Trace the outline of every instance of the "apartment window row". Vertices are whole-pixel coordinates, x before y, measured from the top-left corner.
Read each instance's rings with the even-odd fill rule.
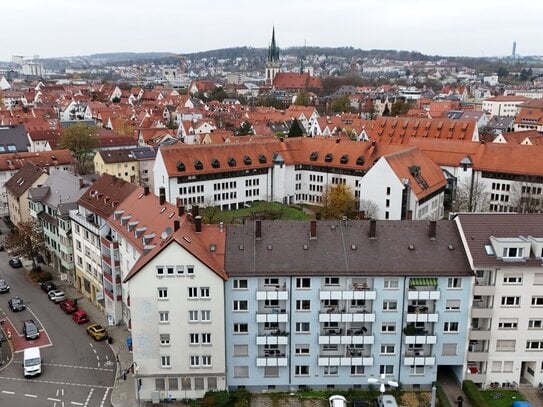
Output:
[[[493,182],[491,186],[492,191],[493,190],[510,191],[510,184],[500,183],[497,182]]]
[[[245,186],[248,187],[255,186],[259,186],[259,179],[257,178],[255,179],[249,179],[245,180]]]
[[[198,185],[189,186],[181,187],[179,189],[179,194],[182,195],[198,193],[203,193],[204,191],[204,187],[203,183]]]
[[[231,192],[226,192],[214,194],[214,201],[226,200],[231,199],[236,199],[237,197],[237,192],[235,191]]]
[[[237,188],[237,181],[231,181],[229,182],[215,183],[213,186],[214,191],[229,189],[233,189]],[[246,180],[246,187],[247,185],[247,181],[249,180]]]
[[[159,276],[193,276],[195,272],[195,268],[194,265],[169,265],[165,266],[161,265],[156,265],[156,275]]]
[[[309,190],[315,192],[323,192],[323,186],[321,185],[310,184],[309,186]]]
[[[206,367],[211,367],[212,365],[212,359],[211,355],[191,355],[189,358],[190,366],[191,368]]]
[[[189,341],[190,345],[198,345],[200,344],[207,345],[211,344],[211,333],[190,333],[189,336]]]
[[[188,313],[188,319],[190,323],[201,322],[210,322],[211,320],[211,311],[209,310],[189,310]]]
[[[248,197],[255,197],[260,195],[259,188],[256,188],[256,189],[249,190],[251,189],[245,191],[245,196]]]
[[[309,176],[309,180],[312,181],[317,182],[321,182],[321,184],[324,180],[324,177],[321,175],[310,174]]]

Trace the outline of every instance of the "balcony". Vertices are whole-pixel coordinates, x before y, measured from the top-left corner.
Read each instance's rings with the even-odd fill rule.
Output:
[[[287,312],[282,313],[276,312],[271,312],[267,313],[257,313],[256,316],[256,322],[259,323],[287,323],[288,321],[288,314],[285,313]],[[280,310],[273,308],[278,311]]]
[[[469,339],[472,340],[489,340],[491,335],[491,333],[490,329],[475,328],[471,328],[469,335]]]
[[[118,242],[113,240],[111,236],[109,235],[108,235],[104,237],[101,237],[101,245],[105,247],[105,248],[114,249],[118,249]]]
[[[112,259],[110,256],[103,253],[102,254],[102,259],[108,266],[112,268],[115,267],[115,268],[119,267],[120,263],[118,258],[113,260]]]
[[[318,339],[318,344],[321,345],[366,345],[366,344],[370,345],[374,344],[375,339],[373,335],[346,335],[326,332],[320,335]]]
[[[475,383],[486,383],[486,372],[484,368],[482,363],[477,363],[474,361],[469,361],[468,363],[466,375],[465,380],[471,380]]]
[[[321,301],[330,300],[344,300],[348,301],[355,300],[376,300],[376,291],[368,289],[364,289],[356,290],[353,287],[353,290],[337,290],[335,291],[321,290],[319,294]]]
[[[479,351],[468,351],[467,355],[468,359],[474,362],[486,362],[488,359],[488,354],[487,352]]]
[[[116,300],[112,291],[107,289],[102,290],[104,291],[105,295],[113,301],[122,301],[122,295],[120,294],[117,295],[116,298]]]
[[[376,317],[374,313],[330,313],[329,312],[319,314],[319,322],[324,323],[328,322],[347,323],[351,323],[356,322],[361,323],[368,322],[375,322]]]
[[[268,284],[260,282],[258,287],[258,291],[266,291],[264,292],[271,291],[287,291],[287,288],[286,281],[279,281],[272,283],[268,283]]]
[[[103,274],[104,278],[112,284],[121,284],[121,280],[120,276],[117,275],[115,279],[115,281],[113,281],[113,276],[109,273],[104,270]]]
[[[408,300],[440,300],[440,291],[436,289],[434,290],[429,290],[428,287],[409,287],[408,296]]]
[[[435,356],[418,356],[414,357],[405,357],[404,360],[404,365],[409,366],[434,366],[435,364]]]
[[[416,334],[418,335],[406,335],[405,338],[405,343],[408,344],[436,344],[437,342],[437,336],[433,335],[420,335]]]
[[[356,356],[358,357],[349,357],[329,356],[319,355],[318,360],[318,365],[321,366],[372,366],[374,363],[374,358],[372,357]]]
[[[256,294],[256,299],[260,301],[265,300],[288,300],[288,291],[280,291],[272,290],[274,291],[269,290],[271,291],[257,291]]]
[[[287,345],[288,343],[288,332],[284,331],[280,332],[282,333],[276,334],[270,333],[270,335],[263,334],[267,336],[257,336],[256,341],[257,345]]]
[[[278,366],[280,367],[287,366],[287,359],[284,355],[280,356],[279,355],[275,356],[276,355],[272,356],[262,357],[257,357],[256,362],[257,367]]]

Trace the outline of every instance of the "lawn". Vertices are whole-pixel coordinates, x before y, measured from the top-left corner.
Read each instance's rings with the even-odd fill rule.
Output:
[[[489,407],[511,407],[513,401],[520,400],[525,400],[522,396],[518,391],[514,390],[489,390],[487,391],[481,391],[482,396]]]
[[[299,209],[283,205],[279,203],[271,202],[254,202],[251,207],[236,210],[224,211],[217,210],[216,208],[209,208],[203,209],[202,213],[204,222],[209,223],[218,223],[222,221],[226,224],[238,224],[247,219],[302,220],[307,220],[312,217]]]

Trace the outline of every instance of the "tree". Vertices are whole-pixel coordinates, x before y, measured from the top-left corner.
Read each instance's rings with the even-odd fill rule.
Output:
[[[304,135],[304,131],[303,129],[296,118],[294,118],[289,130],[288,135],[288,137],[300,137]]]
[[[254,134],[253,131],[252,124],[249,122],[242,122],[239,128],[237,129],[236,130],[236,135],[241,136],[251,135]]]
[[[297,95],[294,102],[294,105],[301,106],[308,106],[309,102],[309,99],[306,91],[302,90],[297,94]]]
[[[377,204],[373,201],[369,200],[361,200],[360,203],[360,211],[364,213],[364,217],[367,219],[377,219],[379,208]]]
[[[343,96],[334,100],[331,105],[330,108],[333,112],[337,113],[350,112],[351,110],[350,100],[347,96]]]
[[[388,104],[389,103],[385,103],[384,109],[382,115],[383,116],[390,116],[390,110]]]
[[[222,86],[216,86],[216,87],[212,89],[207,97],[207,100],[216,100],[220,102],[221,102],[225,99],[228,98],[228,95]]]
[[[40,254],[48,254],[41,227],[36,221],[20,222],[16,227],[5,239],[5,247],[15,256],[30,256],[32,260],[33,268],[36,267],[35,257]]]
[[[409,111],[410,107],[409,103],[400,99],[399,99],[392,104],[391,112],[391,116],[398,116],[405,115]]]
[[[120,135],[125,136],[129,136],[134,137],[135,126],[127,119],[117,119],[115,127],[115,131]]]
[[[520,185],[516,184],[513,188],[510,205],[518,213],[543,213],[543,201],[542,188],[537,184],[523,183]]]
[[[508,75],[509,74],[506,68],[504,67],[499,67],[497,70],[497,75],[500,77],[504,77]]]
[[[98,145],[97,128],[93,126],[88,126],[82,123],[78,123],[63,130],[60,138],[59,145],[61,148],[68,149],[72,152],[76,161],[76,169],[79,174],[85,174],[89,171],[91,162],[90,163],[91,154]]]
[[[323,211],[323,217],[326,219],[338,219],[344,216],[350,217],[354,217],[357,212],[355,197],[350,187],[343,184],[339,184],[334,186],[328,185],[326,187],[322,197]]]
[[[485,185],[479,180],[466,177],[457,185],[452,208],[454,212],[489,212],[489,201],[490,203],[489,195]]]

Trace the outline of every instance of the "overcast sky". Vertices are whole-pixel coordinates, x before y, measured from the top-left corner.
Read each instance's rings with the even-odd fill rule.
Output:
[[[517,55],[543,55],[542,1],[528,0],[507,1],[498,0],[278,0],[274,2],[255,0],[4,0],[0,9],[0,60],[9,61],[13,55],[39,55],[43,57],[75,56],[95,53],[128,51],[133,52],[163,51],[182,53],[239,46],[268,47],[273,26],[275,26],[278,45],[283,48],[294,46],[350,46],[363,49],[384,49],[413,50],[432,55],[503,56],[511,54],[513,41],[517,42]]]

